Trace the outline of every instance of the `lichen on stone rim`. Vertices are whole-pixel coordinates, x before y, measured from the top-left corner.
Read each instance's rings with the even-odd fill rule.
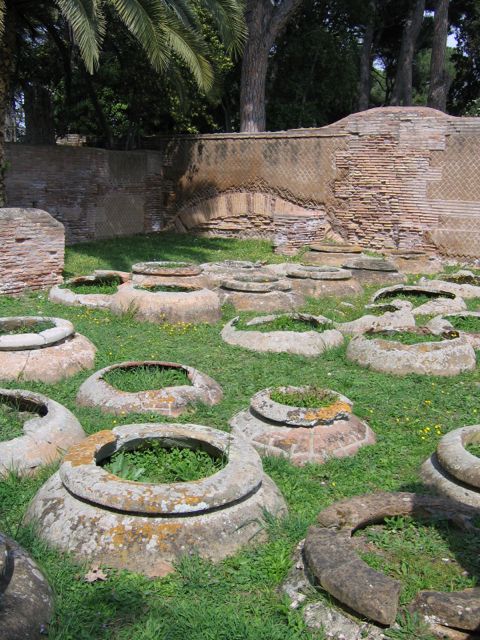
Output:
[[[250,405],[254,412],[267,419],[280,424],[298,427],[314,427],[318,425],[323,425],[330,424],[336,420],[348,418],[352,411],[352,402],[347,398],[338,392],[327,389],[324,390],[337,397],[336,401],[326,407],[318,408],[294,407],[277,402],[271,399],[271,394],[274,390],[286,393],[301,392],[308,390],[307,386],[300,387],[286,386],[287,387],[270,388],[262,390],[253,396],[250,402]]]
[[[261,486],[263,470],[258,454],[243,441],[224,432],[192,424],[133,424],[98,433],[72,448],[65,457],[59,472],[63,484],[74,496],[92,503],[122,512],[158,515],[182,515],[208,512],[246,498]],[[226,456],[228,461],[225,467],[213,475],[200,481],[165,484],[142,483],[123,480],[113,475],[98,465],[101,460],[125,448],[132,449],[144,440],[159,440],[171,446],[187,446],[194,448],[199,446],[216,454]]]

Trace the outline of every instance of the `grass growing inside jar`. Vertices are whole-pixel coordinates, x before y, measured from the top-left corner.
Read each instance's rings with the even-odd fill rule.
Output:
[[[164,367],[157,365],[145,365],[141,366],[124,368],[119,367],[107,372],[103,378],[107,383],[121,391],[134,393],[142,391],[160,389],[165,387],[185,385],[192,385],[187,373],[183,368],[168,367]]]
[[[320,408],[327,407],[338,401],[338,396],[330,391],[317,387],[308,387],[297,391],[283,391],[279,389],[275,390],[270,393],[270,397],[273,401],[283,405],[306,408]]]
[[[110,457],[102,466],[111,473],[125,480],[154,483],[167,483],[195,481],[210,476],[219,471],[225,466],[226,460],[222,457],[215,458],[204,451],[185,448],[163,448],[161,441],[151,440],[140,447],[131,451],[121,450]]]

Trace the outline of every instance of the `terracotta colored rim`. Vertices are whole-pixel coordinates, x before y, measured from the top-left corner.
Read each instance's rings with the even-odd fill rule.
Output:
[[[66,320],[60,318],[37,316],[11,316],[11,317],[0,317],[0,327],[5,327],[8,331],[9,325],[13,328],[21,324],[30,323],[32,326],[40,322],[47,322],[52,323],[55,327],[36,333],[12,334],[0,335],[0,351],[11,351],[37,349],[48,347],[58,343],[74,335],[75,331],[73,324]]]
[[[117,511],[169,516],[193,515],[219,509],[245,499],[258,490],[262,483],[263,472],[260,457],[248,443],[225,432],[194,424],[134,424],[116,428],[112,431],[101,431],[70,449],[60,468],[60,477],[66,488],[75,496]],[[167,447],[178,446],[200,447],[214,454],[227,456],[228,462],[223,469],[211,476],[198,481],[166,484],[158,484],[127,481],[109,473],[97,463],[121,449],[133,449],[146,440],[162,440]]]

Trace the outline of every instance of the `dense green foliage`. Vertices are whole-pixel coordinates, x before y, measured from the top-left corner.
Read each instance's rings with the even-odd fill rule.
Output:
[[[374,569],[381,571],[402,582],[403,586],[399,601],[406,606],[421,589],[445,591],[447,584],[450,591],[458,591],[477,586],[480,567],[478,552],[480,541],[480,531],[464,532],[460,538],[457,530],[448,521],[416,521],[409,517],[398,516],[386,519],[383,526],[376,525],[357,532],[354,537],[364,537],[372,550],[361,554],[362,558]]]
[[[480,317],[476,316],[462,316],[448,316],[447,319],[454,328],[459,331],[474,333],[480,333]]]
[[[162,442],[153,440],[139,448],[129,451],[122,450],[114,454],[102,464],[107,471],[126,480],[151,483],[164,483],[196,481],[214,474],[225,466],[224,458],[214,458],[204,451],[185,448],[173,448],[169,449],[162,447]]]
[[[48,141],[70,132],[87,135],[93,144],[126,148],[155,144],[150,137],[169,132],[196,133],[238,129],[241,58],[231,56],[212,19],[212,13],[203,1],[191,0],[195,16],[196,33],[202,44],[202,53],[215,75],[214,84],[199,90],[193,77],[179,55],[171,57],[164,72],[152,71],[150,55],[138,47],[136,37],[124,27],[116,12],[107,5],[105,10],[106,28],[99,60],[100,64],[93,76],[88,75],[73,45],[66,21],[50,19],[47,30],[37,13],[30,18],[31,29],[20,31],[14,83],[18,106],[23,103],[27,119],[26,140],[31,141],[39,135],[28,131],[28,126],[42,130]],[[266,102],[269,130],[326,125],[357,110],[360,55],[366,25],[373,19],[374,31],[372,53],[370,106],[387,105],[391,103],[404,24],[413,0],[376,2],[376,14],[370,15],[370,3],[359,0],[303,0],[300,10],[293,15],[270,53]],[[447,50],[447,73],[450,85],[448,108],[454,114],[476,115],[480,114],[480,27],[480,4],[475,0],[451,0],[449,16],[451,33],[455,34],[457,46]],[[427,10],[418,39],[412,70],[413,105],[426,105],[430,80],[430,55],[432,43],[434,2],[426,1]],[[20,107],[19,123],[21,132],[25,121]]]
[[[178,285],[170,284],[165,284],[163,285],[135,285],[134,288],[140,290],[147,291],[151,293],[188,293],[192,291],[192,287],[188,286],[188,287]]]
[[[186,371],[180,368],[176,368],[157,366],[145,366],[113,369],[105,374],[103,378],[107,383],[122,391],[134,393],[149,390],[157,390],[168,386],[189,385],[191,384]]]
[[[113,276],[115,277],[101,278],[97,278],[93,281],[67,283],[63,285],[60,285],[60,288],[65,288],[72,291],[76,294],[105,294],[103,295],[113,294],[117,291],[118,287],[122,282],[121,278]]]
[[[130,316],[116,317],[105,311],[63,306],[48,301],[46,295],[37,293],[18,298],[0,297],[0,315],[37,314],[66,317],[98,347],[95,369],[117,362],[154,359],[190,364],[214,378],[223,388],[224,400],[213,407],[197,405],[174,422],[203,424],[228,431],[230,417],[247,407],[253,394],[268,387],[313,385],[342,393],[354,402],[354,413],[367,421],[378,437],[375,445],[362,448],[353,458],[331,459],[323,465],[292,466],[288,460],[265,458],[264,468],[279,486],[290,508],[287,520],[268,524],[269,542],[251,546],[217,565],[188,555],[178,565],[176,574],[155,581],[132,573],[104,569],[108,580],[89,584],[82,579],[89,563],[81,566],[45,546],[32,531],[20,524],[29,500],[54,470],[50,468],[33,478],[8,478],[0,484],[0,530],[10,533],[30,551],[48,577],[56,593],[56,612],[48,636],[53,640],[226,640],[324,640],[323,632],[307,632],[300,609],[294,610],[278,589],[292,564],[292,553],[321,509],[345,497],[376,491],[426,491],[419,478],[419,466],[434,451],[441,436],[457,427],[478,422],[478,392],[480,369],[453,378],[418,376],[389,376],[361,368],[345,359],[345,345],[313,358],[282,354],[255,353],[225,344],[219,334],[224,322],[237,315],[232,308],[225,308],[223,321],[211,326],[159,325],[135,322]],[[67,250],[66,268],[69,275],[90,273],[95,267],[128,270],[134,262],[159,259],[188,260],[199,262],[238,259],[284,261],[283,257],[271,255],[268,243],[204,238],[200,239],[171,235],[147,236],[74,246]],[[436,558],[428,554],[419,566],[419,551],[406,568],[400,563],[401,579],[412,583],[414,572],[426,587],[440,557],[453,557],[469,575],[442,584],[447,591],[478,579],[479,571],[461,551],[466,539],[454,529],[445,537],[441,523],[435,523],[431,529],[419,528],[419,537],[440,553]],[[91,408],[77,407],[75,399],[79,386],[93,371],[86,371],[56,385],[22,382],[22,387],[46,394],[72,410],[88,433],[136,422],[163,422],[169,419],[151,414],[112,416]],[[363,295],[346,300],[354,306],[345,308],[337,298],[310,300],[303,311],[345,321],[358,317],[375,289],[368,288]],[[399,628],[392,637],[425,640],[429,635],[411,632],[412,619],[402,614]],[[327,598],[323,592],[312,590],[307,602]],[[396,571],[399,551],[396,558],[386,558]],[[2,382],[3,386],[18,388],[18,382]],[[428,560],[433,565],[430,574],[423,570]],[[440,546],[437,533],[444,539]]]

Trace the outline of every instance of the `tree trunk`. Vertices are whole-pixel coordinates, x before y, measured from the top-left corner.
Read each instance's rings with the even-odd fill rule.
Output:
[[[11,101],[10,85],[14,64],[15,29],[14,24],[13,14],[7,9],[4,32],[0,37],[0,208],[6,205],[5,183],[5,175],[7,167],[5,153],[5,139],[7,115],[10,109]]]
[[[23,89],[24,93],[25,131],[25,143],[35,145],[55,145],[55,132],[52,101],[50,93],[46,88],[36,82],[26,84]]]
[[[358,111],[367,110],[370,103],[371,81],[372,59],[372,48],[375,26],[376,0],[370,0],[368,9],[369,13],[368,20],[365,29],[361,51],[360,64],[360,73],[358,93]]]
[[[243,56],[242,65],[240,103],[240,131],[245,132],[257,132],[266,130],[266,121],[265,96],[269,53],[276,40],[282,32],[291,16],[300,5],[303,0],[281,0],[275,4],[270,0],[247,0],[245,17],[249,33]]]
[[[403,31],[400,51],[397,64],[395,84],[392,96],[391,104],[409,106],[412,104],[412,69],[416,46],[422,23],[425,9],[425,0],[416,0],[408,15]]]
[[[448,14],[449,0],[437,0],[434,18],[434,29],[430,70],[430,84],[427,105],[433,108],[445,111],[448,88],[450,79],[445,67],[446,53],[449,24],[448,19]]]
[[[268,65],[269,50],[255,42],[249,38],[249,40],[245,48],[242,64],[240,106],[240,128],[241,132],[252,132],[265,131],[266,127],[266,110],[265,106],[266,92],[266,81]]]

